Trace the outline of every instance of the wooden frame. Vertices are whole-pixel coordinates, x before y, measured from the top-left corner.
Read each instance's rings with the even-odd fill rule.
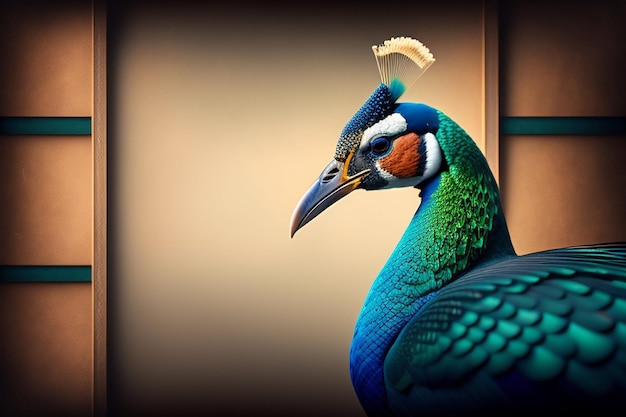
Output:
[[[498,62],[499,36],[498,26],[499,24],[498,11],[498,0],[483,0],[483,7],[483,105],[484,125],[483,135],[485,142],[485,154],[491,169],[497,181],[499,180],[499,68]]]
[[[93,341],[93,379],[92,410],[94,416],[104,416],[107,412],[107,221],[107,128],[106,121],[107,113],[106,64],[106,35],[106,0],[93,0],[93,105],[92,114],[93,178],[93,249],[92,258],[93,266],[92,275]]]
[[[92,406],[94,416],[103,416],[107,414],[107,400],[108,396],[107,383],[107,110],[107,12],[105,0],[93,0],[93,109],[92,124],[93,146],[93,251],[92,293],[93,297],[93,386]],[[483,136],[486,155],[494,173],[498,179],[498,141],[499,131],[498,88],[498,13],[497,0],[483,0]]]

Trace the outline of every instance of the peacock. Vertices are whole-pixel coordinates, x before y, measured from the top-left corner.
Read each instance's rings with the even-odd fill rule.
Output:
[[[483,154],[464,130],[443,112],[425,104],[397,100],[435,60],[431,52],[423,43],[410,37],[395,37],[372,47],[382,81],[341,131],[333,159],[296,205],[291,220],[291,236],[335,202],[357,189],[374,190],[402,187],[419,188],[420,204],[399,242],[373,282],[357,320],[350,349],[350,375],[356,395],[368,416],[481,415],[504,415],[588,410],[601,416],[626,412],[626,242],[556,248],[521,256],[515,252],[506,223],[497,183]]]

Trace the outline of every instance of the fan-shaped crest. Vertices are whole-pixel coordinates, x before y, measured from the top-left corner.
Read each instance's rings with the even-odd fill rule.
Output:
[[[394,99],[396,99],[406,91],[426,70],[435,60],[430,50],[419,41],[409,37],[395,37],[385,41],[383,44],[371,46],[376,59],[382,82],[391,90]]]

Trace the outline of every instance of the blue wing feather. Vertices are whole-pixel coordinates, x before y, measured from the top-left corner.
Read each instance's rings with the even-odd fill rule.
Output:
[[[626,402],[620,398],[626,391],[626,244],[571,247],[519,256],[475,268],[441,290],[425,304],[403,330],[387,354],[384,371],[388,402],[395,411],[423,415],[436,410],[487,412],[513,410],[533,410],[538,406],[563,410],[591,407],[607,411],[615,409],[626,410]]]

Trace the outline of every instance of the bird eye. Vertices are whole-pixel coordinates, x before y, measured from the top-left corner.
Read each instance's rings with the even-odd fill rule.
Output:
[[[382,137],[378,137],[371,142],[371,150],[374,154],[379,155],[381,155],[385,153],[389,150],[390,146],[390,142],[388,138]]]

